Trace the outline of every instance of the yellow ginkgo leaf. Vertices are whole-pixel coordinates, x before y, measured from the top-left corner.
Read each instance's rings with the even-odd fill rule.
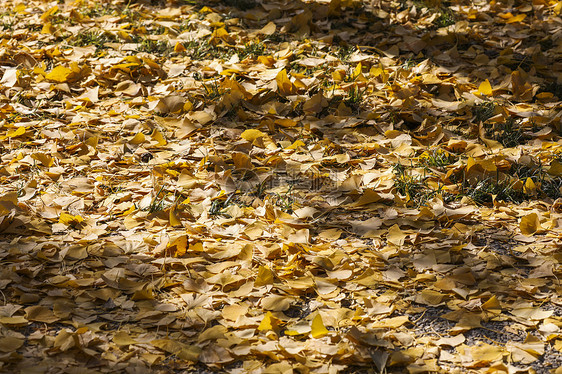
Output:
[[[21,3],[19,4],[17,4],[14,9],[15,11],[16,12],[22,14],[28,14],[28,12],[26,12],[26,8],[27,8],[25,4]]]
[[[353,74],[353,78],[357,78],[362,72],[362,64],[360,63],[359,62],[354,70]]]
[[[182,235],[174,240],[174,241],[170,243],[166,249],[166,255],[172,257],[183,257],[186,253],[189,246],[189,239],[187,235]]]
[[[382,79],[383,77],[383,82],[386,82],[387,75],[385,71],[384,66],[380,63],[377,65],[373,65],[371,68],[369,72],[370,76],[375,77],[381,76]]]
[[[397,224],[396,224],[389,228],[387,236],[387,241],[397,246],[402,246],[404,243],[405,239],[407,236],[407,234],[403,232]]]
[[[283,69],[278,73],[276,77],[276,81],[278,88],[280,94],[285,95],[290,95],[294,94],[295,88],[294,90],[294,86],[290,80],[285,69]]]
[[[520,224],[520,229],[523,235],[530,236],[536,233],[540,227],[540,223],[538,215],[536,213],[532,213],[522,217]]]
[[[56,5],[50,8],[45,12],[40,17],[42,21],[44,21],[46,20],[57,12],[58,12],[59,8],[58,5]]]
[[[53,163],[53,159],[50,155],[40,152],[38,152],[31,155],[32,158],[38,161],[44,166],[50,167]]]
[[[54,28],[52,23],[50,22],[45,22],[45,24],[43,24],[43,28],[41,30],[41,34],[52,34],[55,32],[55,28]]]
[[[161,132],[156,129],[155,129],[151,135],[153,141],[154,139],[158,144],[159,146],[163,146],[167,144],[167,142],[164,136]]]
[[[554,6],[553,10],[556,15],[560,15],[562,12],[562,1],[560,1]]]
[[[23,338],[19,338],[10,336],[7,336],[0,338],[0,352],[5,353],[11,352],[15,352],[17,350],[23,345],[25,340]]]
[[[365,190],[363,194],[356,203],[356,204],[360,206],[363,205],[367,205],[378,201],[381,200],[381,196],[371,188]]]
[[[48,73],[45,77],[48,81],[49,80],[56,82],[61,83],[67,82],[69,76],[73,73],[72,69],[62,66],[57,66]]]
[[[177,207],[178,206],[174,205],[169,209],[169,222],[172,227],[182,226],[181,220],[180,219],[177,213]]]
[[[328,334],[330,332],[326,328],[323,322],[322,318],[320,314],[317,314],[313,320],[311,326],[311,334],[313,338],[319,338],[324,336]]]
[[[119,331],[114,335],[113,340],[113,342],[119,346],[124,346],[133,344],[137,344],[138,342],[132,338],[129,334],[123,331]]]
[[[258,330],[261,331],[275,330],[278,329],[280,320],[273,316],[272,312],[267,312],[263,319],[258,327]]]
[[[129,142],[129,144],[137,145],[145,142],[146,140],[146,138],[144,134],[140,132],[139,131]]]
[[[555,176],[559,176],[562,175],[562,163],[556,160],[553,160],[548,170],[548,173]]]
[[[271,22],[270,22],[257,32],[257,33],[265,35],[272,35],[274,34],[276,30],[276,26],[275,23]]]
[[[256,139],[264,136],[266,135],[262,132],[258,130],[254,129],[247,129],[249,130],[245,130],[241,135],[241,138],[250,142],[252,142]]]
[[[76,216],[66,213],[62,213],[59,217],[59,222],[68,226],[73,226],[79,224],[85,220],[79,215],[74,215]]]
[[[485,310],[501,310],[501,306],[495,295],[493,296],[480,307]]]
[[[488,79],[487,79],[479,85],[478,92],[479,93],[483,95],[490,96],[493,94],[492,88],[490,83]]]
[[[178,42],[177,42],[174,47],[174,52],[176,52],[177,53],[186,51],[186,49],[184,45],[182,43]]]
[[[290,149],[298,149],[296,148],[304,146],[306,145],[302,140],[298,139],[294,142],[294,143],[284,149],[292,150]]]
[[[482,365],[501,359],[504,351],[502,347],[495,346],[487,344],[479,344],[481,345],[476,345],[470,348],[470,352],[472,357],[474,361],[482,364]]]
[[[507,21],[505,22],[509,24],[512,23],[517,23],[522,21],[526,18],[526,14],[522,13],[505,20]]]
[[[26,130],[26,128],[22,126],[21,126],[16,129],[16,130],[7,132],[7,136],[8,138],[12,138],[20,136],[25,134]]]
[[[255,286],[257,287],[265,285],[272,284],[274,279],[274,276],[272,271],[268,268],[264,266],[260,266],[259,271],[258,269],[258,274],[254,283]]]
[[[527,194],[533,195],[531,194],[536,194],[537,188],[535,184],[531,178],[527,178],[523,187],[523,191]]]

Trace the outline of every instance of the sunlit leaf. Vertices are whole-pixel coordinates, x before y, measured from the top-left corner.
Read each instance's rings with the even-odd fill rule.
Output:
[[[520,225],[520,229],[523,234],[529,236],[534,234],[538,231],[540,227],[540,223],[538,215],[535,213],[531,213],[521,218]]]
[[[264,316],[258,327],[258,330],[261,331],[275,330],[278,329],[280,321],[276,317],[275,318],[271,312],[267,312]]]
[[[266,135],[262,132],[256,129],[247,129],[249,130],[245,130],[241,135],[241,138],[250,142],[252,142],[258,138],[265,136]]]
[[[59,222],[65,225],[72,226],[77,225],[83,222],[85,220],[79,215],[73,215],[66,213],[61,213],[59,217]]]
[[[479,93],[484,95],[491,96],[493,93],[492,88],[490,83],[487,79],[479,85],[478,91]]]
[[[47,79],[56,82],[63,83],[68,81],[70,76],[73,74],[73,70],[64,66],[59,65],[52,69],[45,77]]]
[[[328,334],[329,332],[324,325],[324,323],[320,314],[317,314],[312,321],[311,326],[311,334],[313,338],[320,338]]]

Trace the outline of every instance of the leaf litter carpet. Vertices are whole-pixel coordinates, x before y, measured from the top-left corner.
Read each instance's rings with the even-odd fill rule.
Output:
[[[79,2],[3,1],[0,17],[0,259],[0,371],[9,373],[204,372],[255,373],[427,373],[561,373],[562,327],[561,267],[562,205],[562,1],[371,1],[334,0],[327,2],[229,0],[221,3]]]

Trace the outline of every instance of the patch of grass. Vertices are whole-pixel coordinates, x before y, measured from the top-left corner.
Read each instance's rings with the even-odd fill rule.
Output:
[[[219,87],[217,82],[213,81],[209,84],[203,84],[203,86],[205,90],[205,94],[206,98],[210,100],[214,100],[220,97],[224,94],[224,91]]]
[[[439,16],[435,19],[434,24],[438,27],[447,27],[456,23],[456,17],[454,13],[451,9],[442,7],[439,11]]]
[[[353,45],[345,45],[337,48],[335,52],[336,57],[340,59],[342,61],[347,61],[354,52],[357,51],[357,47]]]
[[[256,7],[257,3],[255,0],[224,0],[224,3],[229,6],[237,8],[241,10],[247,10],[252,9]]]
[[[218,81],[219,80],[214,79],[207,83],[202,82],[202,85],[205,91],[205,98],[209,100],[214,100],[220,97],[224,94],[224,90],[219,86]],[[203,78],[200,73],[194,73],[194,79],[198,81],[203,81]]]
[[[403,10],[410,9],[414,6],[418,9],[422,9],[426,8],[431,10],[433,12],[438,14],[433,23],[433,26],[438,27],[446,27],[455,24],[457,20],[455,13],[449,8],[445,2],[438,0],[401,0],[400,3],[400,9]]]
[[[401,65],[401,69],[409,71],[410,70],[417,65],[417,61],[415,59],[409,58],[408,59],[404,61],[405,62]]]
[[[215,59],[215,58],[225,60],[229,59],[234,53],[233,50],[211,45],[206,41],[191,41],[183,44],[186,49],[186,53],[190,58],[194,60]]]
[[[290,185],[289,189],[285,192],[281,194],[275,193],[269,195],[269,199],[272,203],[283,211],[287,213],[292,214],[296,203],[295,197],[293,193],[292,194],[293,185]]]
[[[540,187],[542,192],[551,199],[555,200],[562,197],[562,177],[553,177],[551,178],[545,178],[542,182]]]
[[[152,35],[161,35],[166,33],[166,28],[162,26],[158,26],[153,28],[152,28],[148,30],[148,33]]]
[[[419,160],[422,165],[428,168],[434,168],[442,170],[446,168],[446,166],[450,165],[454,163],[458,160],[458,157],[444,150],[440,149],[435,149],[429,152],[427,151],[420,155]]]
[[[277,32],[273,34],[267,37],[268,38],[264,40],[264,42],[281,43],[287,41],[287,36],[284,34]]]
[[[265,50],[265,46],[262,42],[258,41],[252,41],[249,43],[245,44],[243,49],[237,51],[238,56],[241,61],[247,57],[255,58],[264,54]]]
[[[214,199],[209,210],[209,215],[214,216],[220,215],[229,216],[223,212],[225,209],[232,205],[237,205],[237,193],[230,193],[232,194],[222,196],[222,197]]]
[[[515,176],[524,183],[528,177],[536,184],[538,190],[548,197],[554,200],[562,197],[562,177],[549,175],[543,166],[540,164],[534,167],[517,164],[513,164],[509,172],[511,175]]]
[[[489,101],[488,102],[484,102],[473,107],[472,109],[472,113],[474,117],[474,121],[478,123],[487,121],[490,118],[494,116],[495,110],[495,105],[493,102]]]
[[[404,166],[400,164],[396,164],[394,167],[395,179],[395,183],[394,185],[398,193],[406,198],[406,204],[418,207],[424,205],[429,200],[435,196],[439,191],[436,191],[430,188],[421,176],[415,176],[408,172]]]
[[[489,178],[482,181],[480,181],[473,187],[469,187],[463,186],[463,193],[479,204],[488,205],[492,203],[495,195],[495,200],[514,203],[518,204],[526,200],[529,197],[522,191],[514,188],[514,183],[508,180],[500,181],[490,178]]]
[[[364,101],[365,99],[365,93],[366,89],[365,87],[362,91],[357,85],[353,85],[350,89],[347,97],[344,101],[344,103],[355,111],[357,111]]]
[[[491,126],[485,125],[487,135],[493,139],[501,143],[504,147],[509,148],[515,147],[519,145],[524,144],[527,140],[520,126],[520,122],[510,117],[503,123],[497,123]]]
[[[6,31],[11,31],[13,30],[15,25],[17,25],[18,21],[16,18],[17,17],[2,17],[2,21],[0,23],[1,28]]]
[[[101,17],[105,15],[110,15],[114,13],[114,9],[108,6],[105,6],[100,3],[95,3],[95,5],[93,6],[85,6],[80,8],[79,12],[84,16],[90,18],[96,18]]]
[[[165,204],[164,200],[166,196],[164,191],[164,186],[162,186],[156,195],[152,200],[150,205],[149,205],[147,209],[149,213],[155,213],[164,210]],[[162,195],[161,199],[159,196],[162,194]]]
[[[74,36],[70,39],[69,44],[80,47],[84,47],[93,45],[98,49],[106,49],[105,43],[113,43],[118,42],[117,38],[114,35],[106,33],[100,30],[97,31],[88,31],[79,33]]]
[[[171,54],[173,50],[173,48],[167,41],[163,40],[159,40],[143,39],[140,43],[138,50],[140,52],[144,52],[149,53],[160,56],[167,56]]]

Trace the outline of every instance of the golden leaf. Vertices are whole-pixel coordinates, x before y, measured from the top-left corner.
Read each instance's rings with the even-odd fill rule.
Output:
[[[321,315],[318,313],[314,318],[311,324],[311,334],[313,338],[320,338],[328,334],[330,332],[326,328],[323,322]]]
[[[80,215],[76,215],[74,216],[70,214],[66,213],[61,213],[59,217],[59,222],[68,226],[72,226],[77,225],[83,222],[84,220]]]
[[[540,227],[540,223],[538,215],[535,213],[531,213],[521,218],[520,225],[520,229],[523,235],[530,236],[534,234],[538,231]]]
[[[268,268],[264,266],[260,266],[258,272],[258,274],[254,283],[255,286],[258,287],[265,285],[272,284],[274,279],[274,276],[272,271]]]
[[[68,81],[70,76],[74,73],[72,69],[62,66],[58,65],[60,66],[57,66],[48,73],[45,77],[48,80],[55,81],[53,82],[63,83]]]
[[[560,161],[556,160],[555,160],[553,161],[552,161],[550,166],[548,170],[548,173],[555,176],[561,176],[562,174],[562,164]]]
[[[175,203],[169,210],[169,222],[170,226],[175,227],[181,227],[183,226],[180,218],[177,213],[177,206]]]
[[[526,18],[526,14],[522,13],[521,13],[516,16],[511,17],[505,21],[509,24],[512,23],[518,23],[522,21]]]
[[[536,194],[537,190],[537,188],[535,184],[531,178],[529,177],[528,177],[525,182],[524,186],[523,187],[523,191],[527,194],[532,195]]]
[[[269,35],[267,36],[272,35],[274,34],[276,30],[276,26],[275,23],[271,22],[270,22],[267,24],[261,29],[257,31],[258,34]]]
[[[501,310],[501,306],[495,295],[494,295],[487,301],[483,304],[482,304],[481,308],[485,310]]]
[[[46,307],[42,306],[32,306],[25,309],[26,313],[26,318],[31,321],[34,321],[48,323],[52,323],[61,319],[54,315],[52,310]]]
[[[274,317],[272,313],[268,311],[262,320],[259,326],[258,325],[258,330],[261,331],[275,330],[279,327],[280,320],[275,317]]]
[[[387,318],[374,322],[371,327],[373,328],[390,328],[394,329],[399,327],[409,322],[409,317],[407,316],[397,316],[399,317]]]
[[[266,134],[256,129],[247,129],[241,134],[241,138],[250,142],[252,142],[258,138],[263,137],[266,135]]]
[[[26,130],[27,129],[23,126],[19,126],[15,131],[10,131],[7,133],[7,137],[10,138],[14,138],[25,134]]]
[[[186,51],[186,49],[185,47],[182,43],[178,42],[177,41],[174,47],[174,52],[178,53]]]
[[[492,88],[490,83],[487,78],[486,80],[479,85],[478,89],[478,93],[488,96],[492,96],[493,93]]]
[[[295,89],[293,84],[290,80],[285,69],[283,69],[277,74],[276,79],[277,86],[280,94],[285,95],[291,95],[295,93]]]

